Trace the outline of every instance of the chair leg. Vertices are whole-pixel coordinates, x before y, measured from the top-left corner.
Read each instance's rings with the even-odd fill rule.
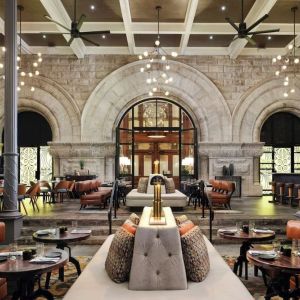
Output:
[[[37,202],[38,197],[35,196],[33,199],[34,202],[38,212],[39,212],[39,208]]]
[[[28,215],[27,210],[23,201],[21,201],[21,203],[26,214],[27,215]]]

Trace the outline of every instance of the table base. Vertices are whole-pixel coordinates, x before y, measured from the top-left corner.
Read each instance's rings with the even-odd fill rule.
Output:
[[[233,271],[236,275],[238,272],[238,276],[241,277],[242,277],[243,269],[243,264],[245,264],[245,280],[248,280],[248,261],[246,255],[248,250],[250,250],[250,248],[253,248],[252,243],[248,241],[244,241],[241,246],[240,249],[240,255],[237,259],[235,263],[233,269]]]
[[[58,244],[57,242],[57,247],[55,248],[63,250],[66,248],[68,249],[69,253],[69,262],[73,264],[76,268],[76,269],[78,276],[81,274],[81,269],[79,261],[73,257],[72,258],[71,252],[71,248],[64,242],[59,242]],[[48,272],[46,277],[45,288],[49,290],[49,286],[51,277],[51,272]],[[62,268],[59,268],[59,280],[64,281],[64,267],[60,267]]]
[[[41,288],[40,283],[40,275],[39,278],[35,277],[31,279],[23,278],[17,281],[17,290],[13,293],[12,300],[16,300],[19,299],[24,300],[28,300],[35,299],[39,297],[43,297],[49,300],[53,300],[54,298],[51,292]],[[34,290],[34,284],[37,279],[40,287],[35,291]]]

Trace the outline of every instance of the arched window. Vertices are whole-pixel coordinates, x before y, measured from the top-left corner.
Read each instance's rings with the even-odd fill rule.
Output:
[[[278,112],[269,117],[264,123],[261,131],[260,140],[265,143],[264,147],[264,152],[260,160],[260,178],[263,189],[263,193],[266,194],[270,193],[270,186],[269,184],[272,180],[272,173],[300,173],[300,118],[290,113],[284,112]]]
[[[173,177],[176,185],[178,188],[182,179],[191,178],[197,178],[197,136],[194,124],[188,113],[180,106],[168,100],[159,98],[157,99],[150,99],[140,102],[129,109],[122,118],[117,129],[117,142],[116,173],[117,177],[129,177],[136,186],[139,177],[143,177],[155,172],[155,164],[158,165],[157,171],[162,174]]]

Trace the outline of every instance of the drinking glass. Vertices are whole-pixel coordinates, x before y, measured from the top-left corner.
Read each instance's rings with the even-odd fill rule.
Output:
[[[44,243],[36,243],[36,252],[38,257],[44,256]]]
[[[281,242],[278,240],[274,240],[272,243],[273,247],[275,252],[279,254],[281,246]]]
[[[297,239],[292,239],[292,255],[297,256],[298,256],[299,250],[299,243]]]
[[[16,252],[17,250],[17,244],[18,243],[14,242],[10,244],[9,245],[9,259],[14,261],[15,259],[16,261],[16,255],[12,252]]]
[[[75,229],[77,228],[78,224],[77,220],[72,220],[72,228]]]
[[[255,228],[255,221],[254,220],[250,220],[249,223],[249,232],[253,232]]]
[[[242,227],[242,222],[241,221],[237,221],[236,224],[237,233],[238,232],[240,232]]]

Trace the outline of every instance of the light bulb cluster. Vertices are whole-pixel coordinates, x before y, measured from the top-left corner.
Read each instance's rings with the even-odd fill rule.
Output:
[[[283,96],[286,98],[291,94],[295,93],[295,69],[297,65],[298,65],[300,61],[299,57],[295,57],[295,55],[293,55],[294,45],[289,43],[288,48],[290,50],[288,54],[284,56],[280,55],[276,55],[278,56],[272,58],[272,63],[277,65],[278,67],[274,74],[278,77],[281,76],[283,77],[283,83],[284,89]]]
[[[149,96],[153,96],[156,92],[163,92],[167,96],[171,93],[166,89],[162,89],[162,85],[167,85],[173,82],[173,78],[170,76],[169,72],[171,69],[169,62],[167,53],[160,47],[160,42],[158,38],[155,42],[155,47],[153,52],[144,51],[141,55],[138,56],[139,60],[145,60],[145,64],[140,68],[140,72],[147,74],[146,82],[149,87],[149,93],[148,91]],[[172,57],[177,57],[177,53],[173,51],[171,54]]]
[[[43,60],[42,58],[42,54],[38,53],[36,58],[35,59],[32,63],[32,67],[31,68],[27,66],[26,71],[25,73],[25,71],[21,64],[22,60],[20,54],[17,58],[17,68],[19,80],[19,84],[17,88],[17,91],[21,91],[21,87],[25,87],[25,83],[24,78],[28,77],[30,78],[35,77],[40,75],[40,71],[38,69]],[[4,69],[4,64],[0,62],[0,69]],[[6,48],[2,46],[2,52],[4,53],[6,52]],[[30,90],[33,92],[35,91],[35,87],[31,86]],[[5,79],[5,75],[2,75],[2,79]]]

